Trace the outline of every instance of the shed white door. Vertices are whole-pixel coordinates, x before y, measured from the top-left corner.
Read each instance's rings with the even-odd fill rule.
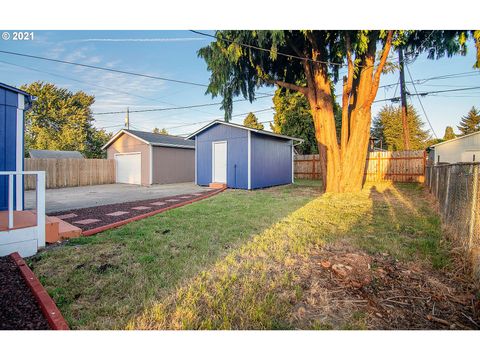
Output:
[[[119,183],[137,184],[141,185],[141,153],[120,153],[114,155],[116,162],[116,182]]]
[[[226,184],[227,176],[227,142],[213,142],[212,145],[213,146],[212,153],[213,158],[212,161],[212,182]]]

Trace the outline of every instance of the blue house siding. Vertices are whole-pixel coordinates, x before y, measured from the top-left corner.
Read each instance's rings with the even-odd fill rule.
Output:
[[[17,93],[6,89],[0,88],[0,171],[16,171],[16,145],[17,138],[16,129],[17,123],[16,119],[17,115],[18,97]],[[6,210],[8,207],[8,176],[0,176],[0,210]]]
[[[251,131],[251,154],[252,158],[251,165],[251,185],[252,189],[260,188],[279,185],[288,184],[292,182],[292,140],[278,138],[257,133]]]
[[[23,170],[23,142],[24,136],[23,132],[17,135],[17,110],[19,106],[18,100],[19,94],[26,95],[26,93],[14,88],[0,84],[0,171],[10,171]],[[8,207],[8,176],[0,176],[0,210],[6,210]],[[20,168],[17,168],[17,147],[20,146],[21,153]],[[16,185],[17,179],[14,178],[14,205],[16,208]],[[22,182],[21,185],[23,188],[23,179],[18,179]]]
[[[248,189],[248,131],[246,130],[220,124],[216,124],[196,136],[197,145],[196,149],[197,153],[197,185],[207,185],[212,182],[212,143],[216,141],[227,141],[227,187],[234,188]]]

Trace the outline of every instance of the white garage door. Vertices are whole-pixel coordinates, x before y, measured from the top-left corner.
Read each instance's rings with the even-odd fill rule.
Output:
[[[137,184],[141,184],[141,153],[120,153],[114,155],[116,162],[116,182],[119,183]]]

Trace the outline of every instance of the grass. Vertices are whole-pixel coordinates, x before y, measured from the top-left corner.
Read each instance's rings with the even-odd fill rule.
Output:
[[[59,307],[70,326],[77,329],[108,329],[125,327],[127,322],[155,300],[164,296],[171,290],[249,240],[255,234],[260,233],[293,211],[303,206],[319,194],[319,188],[307,186],[295,187],[295,196],[291,196],[291,186],[252,192],[230,190],[212,198],[186,206],[90,237],[79,238],[71,241],[65,246],[50,249],[31,259],[30,264]]]
[[[88,238],[81,238],[65,246],[43,253],[32,260],[33,267],[73,328],[108,328],[265,329],[287,329],[292,327],[290,320],[294,305],[302,296],[303,288],[295,268],[298,256],[308,258],[311,252],[329,242],[342,241],[371,253],[386,251],[402,261],[422,261],[438,268],[448,264],[447,252],[442,245],[439,220],[421,187],[413,184],[402,185],[370,184],[361,193],[320,195],[319,182],[302,180],[293,185],[251,192],[229,191],[209,199]],[[364,316],[356,313],[339,328],[366,328]],[[330,329],[332,324],[320,322],[313,329]]]

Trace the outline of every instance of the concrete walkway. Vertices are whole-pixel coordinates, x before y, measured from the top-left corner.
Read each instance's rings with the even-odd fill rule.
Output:
[[[154,199],[191,193],[207,191],[212,189],[198,186],[193,183],[182,183],[178,184],[154,185],[146,187],[137,185],[121,184],[115,184],[75,187],[46,190],[46,212],[49,213],[82,208],[143,200]],[[35,191],[25,191],[25,204],[28,209],[35,208]]]

